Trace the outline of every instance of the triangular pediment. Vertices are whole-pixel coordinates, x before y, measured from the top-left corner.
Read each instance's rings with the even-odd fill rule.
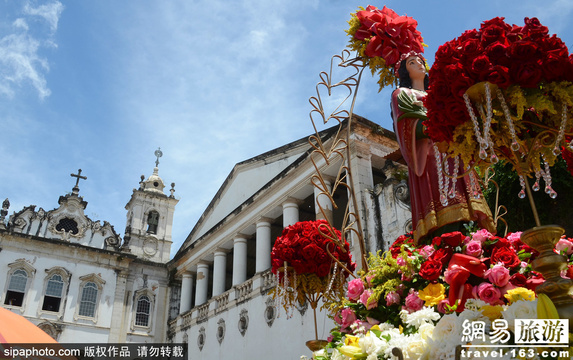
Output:
[[[234,165],[234,167],[187,239],[186,244],[192,243],[218,224],[236,209],[251,198],[276,177],[304,157],[308,156],[310,148],[307,137]]]

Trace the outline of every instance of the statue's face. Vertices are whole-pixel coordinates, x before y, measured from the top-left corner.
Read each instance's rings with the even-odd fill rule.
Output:
[[[426,69],[423,60],[419,57],[414,55],[406,58],[406,68],[412,81],[419,79],[423,80],[426,75]]]

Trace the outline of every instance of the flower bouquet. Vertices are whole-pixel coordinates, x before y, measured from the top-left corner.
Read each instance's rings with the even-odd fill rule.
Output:
[[[344,294],[343,290],[348,276],[354,272],[356,265],[352,261],[348,242],[341,240],[341,232],[329,226],[326,220],[298,222],[283,229],[282,235],[276,239],[271,254],[272,271],[275,275],[278,286],[274,289],[274,296],[279,298],[279,306],[285,309],[287,316],[292,316],[293,308],[298,304],[304,304],[307,300],[314,311],[316,340],[318,340],[316,325],[316,309],[320,299],[332,301],[338,301]]]
[[[420,33],[417,29],[417,20],[407,16],[400,16],[395,12],[385,6],[381,10],[371,5],[352,14],[349,22],[350,28],[346,31],[351,37],[348,47],[357,52],[368,64],[373,75],[378,73],[380,89],[384,87],[395,83],[395,67],[404,55],[412,52],[423,53],[423,40]]]
[[[573,286],[573,281],[563,281],[558,274],[566,265],[566,259],[550,252],[565,230],[558,226],[541,226],[531,191],[539,191],[541,177],[545,182],[545,191],[552,199],[557,196],[551,185],[550,169],[563,148],[573,151],[573,144],[565,145],[565,140],[573,129],[570,119],[573,106],[573,59],[564,43],[557,36],[548,34],[548,29],[535,18],[525,18],[525,26],[509,25],[500,17],[483,22],[479,30],[474,29],[465,32],[459,37],[440,46],[430,73],[430,87],[425,102],[428,112],[428,119],[424,121],[428,135],[437,143],[439,148],[458,161],[458,155],[464,164],[486,167],[502,159],[511,163],[518,174],[522,188],[518,195],[522,198],[528,197],[537,227],[526,231],[521,240],[542,253],[533,267],[545,275],[547,283],[537,291],[547,293],[555,303],[562,317],[573,320],[573,300],[569,294]],[[530,188],[528,178],[535,173],[535,183]]]
[[[551,187],[550,167],[565,146],[565,135],[573,129],[571,118],[573,103],[573,59],[563,41],[555,35],[550,36],[547,28],[535,18],[525,18],[525,26],[509,25],[502,18],[498,17],[482,23],[481,28],[466,31],[459,37],[440,46],[429,74],[430,86],[425,102],[428,112],[428,119],[424,121],[427,134],[453,157],[460,156],[464,164],[488,165],[502,159],[510,162],[522,179],[522,191],[519,197],[525,197],[525,181],[531,172],[536,176],[535,190],[539,190],[539,181],[543,176],[546,186],[545,190],[552,198],[557,195]]]
[[[400,348],[405,359],[454,359],[456,345],[464,345],[464,351],[471,351],[470,345],[487,344],[491,337],[472,339],[467,332],[476,324],[483,325],[484,332],[489,334],[504,325],[506,330],[505,344],[511,344],[516,340],[513,327],[515,319],[535,319],[548,317],[545,309],[548,299],[546,295],[539,306],[534,289],[545,281],[542,275],[532,270],[531,263],[539,254],[520,240],[521,232],[513,233],[504,238],[495,236],[484,230],[470,232],[467,236],[459,232],[448,233],[434,239],[430,245],[415,245],[411,234],[399,237],[387,253],[370,256],[370,270],[348,283],[346,300],[336,304],[333,317],[338,326],[331,332],[330,342],[325,350],[315,355],[315,359],[328,358],[339,360],[358,359],[391,359],[398,353],[393,348]],[[562,238],[554,251],[568,256],[569,268],[561,273],[564,278],[573,276],[573,239]],[[556,311],[552,311],[553,318],[557,318]],[[538,308],[542,304],[542,312],[538,313]]]

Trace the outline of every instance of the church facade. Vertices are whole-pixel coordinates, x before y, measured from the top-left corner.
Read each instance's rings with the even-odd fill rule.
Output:
[[[304,303],[290,314],[279,308],[271,293],[276,283],[271,270],[271,251],[274,241],[281,233],[283,228],[299,221],[319,219],[324,216],[316,204],[322,196],[311,181],[317,161],[312,155],[313,148],[306,137],[299,140],[240,163],[236,165],[169,265],[174,275],[174,283],[180,283],[180,289],[173,285],[172,309],[168,326],[168,338],[175,343],[187,343],[191,359],[207,359],[222,358],[229,354],[240,354],[240,359],[263,358],[275,358],[294,359],[311,353],[304,345],[306,341],[315,339],[313,311]],[[400,235],[410,230],[409,196],[406,184],[396,176],[404,166],[397,162],[400,158],[398,147],[394,134],[363,118],[355,116],[349,139],[352,179],[366,241],[366,250],[370,252],[385,248]],[[340,228],[349,197],[346,188],[340,187],[335,192],[337,207],[328,209],[327,214],[334,225]],[[341,162],[326,163],[317,160],[325,182],[332,186],[341,167]],[[340,133],[345,133],[348,122],[343,122],[342,128],[332,127],[317,134],[326,145],[336,142]],[[325,340],[333,324],[323,311],[317,313],[318,337]],[[357,239],[350,238],[353,259],[360,265],[360,251]]]
[[[280,352],[282,358],[297,358],[310,352],[303,344],[315,338],[313,313],[307,304],[302,304],[290,314],[279,308],[271,293],[276,283],[270,270],[272,245],[284,227],[299,221],[316,219],[325,215],[317,209],[322,197],[311,181],[316,162],[312,155],[313,148],[306,137],[239,163],[235,166],[174,257],[169,260],[173,215],[177,201],[173,195],[173,183],[169,196],[164,191],[165,185],[158,174],[157,162],[152,175],[142,179],[126,206],[127,220],[123,239],[108,222],[93,221],[83,213],[88,203],[78,194],[81,172],[72,175],[78,179],[71,193],[59,198],[59,208],[49,211],[31,205],[6,218],[9,204],[5,201],[0,218],[0,267],[5,275],[0,277],[1,305],[28,318],[61,342],[112,343],[187,343],[189,359],[214,359],[236,353],[240,359],[273,358]],[[409,198],[406,182],[400,174],[405,170],[394,134],[359,116],[355,116],[349,139],[349,161],[353,170],[353,185],[368,253],[387,248],[394,239],[411,229]],[[346,188],[340,187],[334,194],[337,207],[328,209],[327,216],[335,226],[340,227],[349,198]],[[348,125],[347,121],[316,134],[324,144],[332,144]],[[332,187],[342,162],[322,163],[318,162],[326,183]],[[324,311],[318,311],[317,318],[319,338],[326,338],[333,324]],[[359,241],[350,237],[352,256],[360,267]]]
[[[168,300],[168,272],[166,264],[170,255],[173,212],[178,200],[163,193],[164,186],[156,166],[153,173],[146,181],[142,178],[139,189],[135,189],[126,207],[128,224],[123,241],[109,222],[93,221],[83,213],[88,203],[79,194],[79,180],[87,178],[78,171],[76,184],[70,193],[59,198],[59,207],[50,211],[30,206],[16,212],[5,221],[9,206],[8,199],[4,201],[0,220],[0,288],[2,292],[0,303],[5,307],[27,318],[61,343],[165,343]]]

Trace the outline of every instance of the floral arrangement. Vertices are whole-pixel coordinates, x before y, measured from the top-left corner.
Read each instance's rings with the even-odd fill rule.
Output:
[[[346,31],[351,37],[348,47],[357,52],[359,56],[366,59],[373,76],[378,72],[380,89],[386,86],[395,84],[396,80],[395,73],[395,67],[401,59],[401,55],[412,52],[423,53],[423,40],[420,33],[417,29],[417,20],[407,16],[400,16],[395,12],[385,6],[381,9],[369,5],[365,10],[362,6],[357,12],[352,14],[349,22],[350,28]]]
[[[276,295],[281,299],[282,305],[287,312],[298,303],[304,303],[305,300],[309,300],[314,309],[319,297],[323,296],[330,299],[337,300],[341,294],[347,278],[356,268],[349,250],[349,242],[342,240],[340,231],[329,226],[326,220],[298,222],[283,229],[282,235],[276,240],[271,253],[272,271],[276,277],[278,286],[275,290]]]
[[[347,288],[346,299],[331,306],[337,326],[331,333],[330,343],[321,356],[338,360],[367,358],[372,359],[391,359],[392,348],[399,347],[404,351],[406,359],[453,359],[453,348],[462,342],[452,342],[448,334],[457,334],[452,338],[460,340],[460,324],[465,320],[481,319],[489,326],[494,319],[537,318],[535,287],[544,282],[543,275],[532,270],[531,263],[539,254],[520,240],[521,232],[513,233],[505,237],[498,237],[483,229],[469,232],[468,236],[458,232],[447,233],[433,239],[430,245],[415,245],[412,234],[400,236],[385,254],[371,255],[369,271],[350,281]],[[562,237],[553,251],[568,256],[568,269],[562,272],[562,277],[573,278],[573,239]]]
[[[571,129],[571,109],[573,105],[573,59],[563,41],[555,35],[550,36],[547,27],[543,26],[537,18],[525,18],[524,26],[510,25],[504,22],[504,18],[498,17],[482,23],[480,28],[466,31],[459,37],[440,46],[429,74],[430,86],[425,102],[429,117],[424,122],[428,135],[454,156],[461,155],[463,162],[467,164],[486,159],[489,153],[491,162],[496,162],[499,157],[515,164],[520,156],[514,156],[513,151],[525,156],[530,151],[528,171],[536,172],[542,169],[543,161],[551,166],[560,152],[563,135]],[[533,147],[532,142],[537,136],[548,130],[554,133],[551,139],[546,136]],[[516,165],[517,170],[523,175],[523,169]],[[483,83],[488,83],[488,89],[484,90]]]

